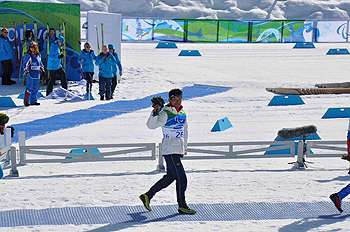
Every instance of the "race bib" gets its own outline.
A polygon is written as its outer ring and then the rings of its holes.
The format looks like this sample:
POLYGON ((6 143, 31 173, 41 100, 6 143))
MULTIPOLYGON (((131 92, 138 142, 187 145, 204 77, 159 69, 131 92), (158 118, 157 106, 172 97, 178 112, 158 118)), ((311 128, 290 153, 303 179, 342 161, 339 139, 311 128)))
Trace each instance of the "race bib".
POLYGON ((184 134, 184 127, 178 129, 170 128, 163 127, 162 129, 163 133, 163 137, 166 138, 183 138, 184 134))
POLYGON ((31 66, 31 70, 35 70, 36 71, 40 70, 40 66, 31 66))

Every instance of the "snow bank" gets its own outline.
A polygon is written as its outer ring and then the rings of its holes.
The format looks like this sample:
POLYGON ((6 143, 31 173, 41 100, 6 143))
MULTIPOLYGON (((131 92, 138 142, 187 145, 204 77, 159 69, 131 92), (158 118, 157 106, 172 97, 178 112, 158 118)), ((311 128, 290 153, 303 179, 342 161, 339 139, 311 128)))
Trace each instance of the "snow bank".
POLYGON ((58 0, 42 0, 42 2, 50 2, 77 3, 81 5, 81 10, 86 11, 93 10, 114 13, 120 13, 124 16, 135 17, 150 17, 173 18, 230 19, 246 20, 269 19, 333 19, 348 18, 350 10, 350 0, 329 0, 325 1, 311 0, 131 0, 58 0))

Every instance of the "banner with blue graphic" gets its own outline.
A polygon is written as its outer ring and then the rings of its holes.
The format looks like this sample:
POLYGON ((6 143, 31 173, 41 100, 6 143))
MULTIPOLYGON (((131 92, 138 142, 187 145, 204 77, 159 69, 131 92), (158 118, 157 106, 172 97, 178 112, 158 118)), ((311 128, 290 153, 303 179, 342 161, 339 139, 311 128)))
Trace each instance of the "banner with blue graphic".
POLYGON ((347 42, 348 32, 348 22, 346 21, 318 21, 317 23, 317 27, 318 33, 316 37, 316 41, 319 42, 347 42))

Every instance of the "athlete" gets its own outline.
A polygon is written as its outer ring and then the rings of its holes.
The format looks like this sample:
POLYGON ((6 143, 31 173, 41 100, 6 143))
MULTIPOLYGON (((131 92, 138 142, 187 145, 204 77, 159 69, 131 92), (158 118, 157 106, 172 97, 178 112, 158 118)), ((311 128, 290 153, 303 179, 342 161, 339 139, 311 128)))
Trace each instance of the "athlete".
POLYGON ((182 102, 182 91, 178 89, 174 89, 169 92, 169 103, 162 109, 163 102, 161 98, 155 98, 160 102, 158 103, 152 99, 153 105, 153 109, 147 123, 148 129, 155 129, 159 127, 162 127, 163 136, 161 152, 166 162, 167 169, 167 173, 144 194, 140 195, 140 199, 143 203, 147 210, 151 211, 150 201, 156 193, 170 185, 176 179, 176 190, 178 206, 178 212, 186 214, 195 214, 196 211, 188 207, 185 200, 185 193, 187 185, 187 179, 185 171, 180 158, 187 154, 188 127, 185 113, 181 104, 182 102))

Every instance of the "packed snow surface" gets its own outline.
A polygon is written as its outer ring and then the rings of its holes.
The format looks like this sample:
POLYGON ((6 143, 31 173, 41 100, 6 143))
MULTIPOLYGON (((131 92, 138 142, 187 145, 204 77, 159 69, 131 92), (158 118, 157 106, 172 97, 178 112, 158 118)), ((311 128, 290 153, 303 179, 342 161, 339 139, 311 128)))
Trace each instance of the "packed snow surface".
POLYGON ((214 19, 258 20, 265 19, 343 19, 349 17, 350 9, 350 0, 58 0, 42 0, 42 2, 67 3, 77 3, 81 5, 81 11, 87 11, 91 10, 114 13, 120 13, 124 16, 137 17, 185 18, 214 19))
MULTIPOLYGON (((279 129, 309 125, 317 125, 319 136, 324 140, 346 140, 348 119, 320 119, 329 107, 349 107, 350 95, 325 95, 301 96, 306 105, 267 107, 274 94, 266 92, 265 87, 312 87, 318 83, 348 81, 348 56, 325 56, 329 48, 344 47, 350 49, 349 44, 316 44, 317 49, 305 50, 291 49, 295 44, 191 44, 177 43, 178 49, 155 49, 156 43, 139 44, 123 43, 122 48, 122 58, 124 74, 113 101, 138 99, 177 88, 199 84, 233 87, 230 91, 184 101, 183 106, 188 116, 189 130, 189 142, 274 141, 279 129), (223 132, 209 132, 216 121, 227 116, 234 127, 223 132), (180 49, 198 49, 203 57, 178 57, 180 49)), ((328 196, 350 183, 350 177, 347 173, 349 164, 339 158, 310 158, 309 169, 296 171, 288 162, 294 162, 295 158, 286 158, 183 161, 188 179, 187 201, 189 205, 204 204, 276 203, 281 205, 295 202, 308 204, 320 202, 329 202, 328 196)), ((38 210, 77 207, 140 206, 139 196, 165 174, 156 171, 157 161, 131 161, 127 162, 110 162, 55 164, 29 164, 18 167, 20 178, 5 178, 0 181, 1 196, 0 211, 32 209, 38 210)), ((145 223, 62 225, 41 224, 37 225, 0 228, 3 231, 228 231, 349 231, 349 208, 345 208, 342 216, 291 219, 218 221, 177 221, 169 222, 161 220, 145 223)), ((149 130, 146 126, 146 121, 151 111, 151 107, 104 120, 31 138, 27 141, 27 145, 120 143, 161 142, 161 129, 149 130)), ((105 101, 61 102, 54 100, 40 100, 41 106, 1 110, 10 116, 10 124, 17 124, 106 103, 105 101)), ((152 198, 151 206, 176 205, 175 185, 173 184, 152 198)), ((16 96, 24 91, 24 86, 0 86, 1 96, 11 96, 18 105, 24 104, 16 96)), ((335 208, 330 204, 329 215, 337 214, 335 208)), ((94 84, 93 95, 98 98, 98 86, 94 84)), ((261 215, 270 213, 261 208, 261 215)), ((37 158, 34 154, 27 158, 37 158)), ((5 169, 6 176, 10 170, 5 169)))

